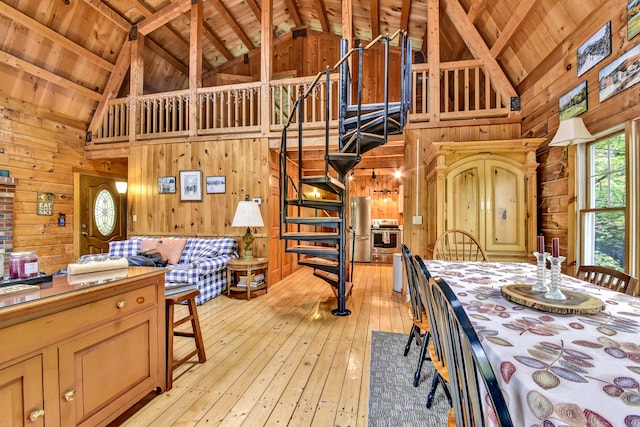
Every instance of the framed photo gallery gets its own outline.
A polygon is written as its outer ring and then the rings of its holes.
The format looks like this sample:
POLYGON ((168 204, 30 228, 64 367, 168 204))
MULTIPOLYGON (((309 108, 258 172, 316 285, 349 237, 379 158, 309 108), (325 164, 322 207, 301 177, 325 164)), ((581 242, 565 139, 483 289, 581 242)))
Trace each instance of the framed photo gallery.
POLYGON ((174 176, 165 176, 157 178, 158 194, 175 194, 179 189, 181 201, 203 201, 203 187, 207 194, 220 194, 226 192, 226 176, 207 176, 203 185, 203 174, 201 170, 180 170, 178 179, 174 176))

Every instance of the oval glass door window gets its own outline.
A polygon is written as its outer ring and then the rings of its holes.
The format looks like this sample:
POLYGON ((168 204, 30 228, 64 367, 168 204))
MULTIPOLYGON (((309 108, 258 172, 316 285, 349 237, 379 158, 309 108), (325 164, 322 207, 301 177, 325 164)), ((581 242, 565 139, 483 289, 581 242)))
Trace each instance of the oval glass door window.
POLYGON ((102 189, 97 195, 95 200, 94 215, 96 226, 99 232, 103 235, 109 235, 114 229, 116 222, 115 202, 112 195, 109 191, 102 189))

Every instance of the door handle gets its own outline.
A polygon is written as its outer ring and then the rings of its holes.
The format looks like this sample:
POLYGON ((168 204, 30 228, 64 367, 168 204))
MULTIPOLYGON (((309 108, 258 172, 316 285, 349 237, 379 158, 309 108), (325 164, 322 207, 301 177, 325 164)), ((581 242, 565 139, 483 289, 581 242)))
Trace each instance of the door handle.
POLYGON ((89 233, 85 232, 80 233, 84 236, 88 236, 88 234, 89 233))

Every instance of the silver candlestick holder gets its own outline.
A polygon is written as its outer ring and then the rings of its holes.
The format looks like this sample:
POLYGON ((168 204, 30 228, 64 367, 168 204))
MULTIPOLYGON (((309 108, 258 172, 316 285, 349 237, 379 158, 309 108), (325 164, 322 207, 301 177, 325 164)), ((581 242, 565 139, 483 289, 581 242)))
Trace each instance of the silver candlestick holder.
POLYGON ((545 293, 544 298, 554 300, 566 300, 566 296, 562 293, 560 289, 561 277, 561 264, 567 258, 562 256, 555 257, 551 256, 550 258, 551 266, 551 277, 550 286, 549 290, 545 293))
POLYGON ((535 292, 547 292, 549 289, 546 284, 546 272, 547 270, 546 265, 546 261, 549 257, 551 253, 545 252, 534 252, 534 256, 536 257, 537 261, 537 280, 536 284, 530 289, 535 292))

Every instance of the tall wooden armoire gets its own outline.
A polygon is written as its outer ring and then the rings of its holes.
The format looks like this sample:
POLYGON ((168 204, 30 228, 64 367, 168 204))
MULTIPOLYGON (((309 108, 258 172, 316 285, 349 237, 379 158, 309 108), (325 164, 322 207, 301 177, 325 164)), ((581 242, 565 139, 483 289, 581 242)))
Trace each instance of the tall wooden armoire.
POLYGON ((545 140, 539 138, 489 141, 435 142, 428 148, 426 161, 427 167, 428 215, 427 219, 428 255, 432 254, 434 243, 438 236, 447 229, 462 229, 470 232, 478 238, 491 261, 525 261, 533 257, 532 252, 536 249, 537 219, 537 174, 536 149, 545 140))

